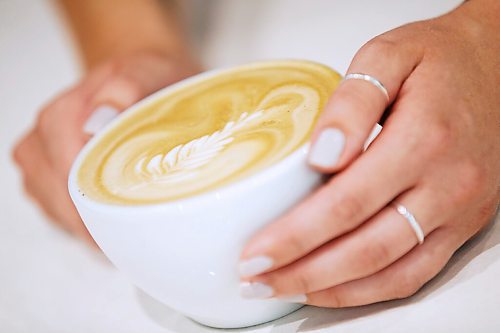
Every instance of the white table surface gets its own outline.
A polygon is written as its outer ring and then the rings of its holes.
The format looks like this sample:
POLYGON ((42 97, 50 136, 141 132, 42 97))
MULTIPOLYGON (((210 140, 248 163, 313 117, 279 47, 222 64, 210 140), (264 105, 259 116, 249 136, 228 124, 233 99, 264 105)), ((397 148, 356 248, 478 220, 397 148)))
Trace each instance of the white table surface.
MULTIPOLYGON (((20 178, 10 158, 10 153, 13 143, 32 123, 38 108, 54 94, 76 80, 78 71, 68 44, 68 37, 63 33, 54 14, 44 1, 12 0, 0 0, 0 280, 0 332, 177 332, 184 333, 217 331, 199 325, 161 304, 131 285, 127 278, 110 265, 102 255, 88 248, 51 225, 23 193, 20 178)), ((488 228, 458 251, 444 271, 412 298, 350 309, 326 309, 306 307, 288 316, 270 323, 236 331, 251 332, 500 332, 500 223, 492 223, 488 228)))

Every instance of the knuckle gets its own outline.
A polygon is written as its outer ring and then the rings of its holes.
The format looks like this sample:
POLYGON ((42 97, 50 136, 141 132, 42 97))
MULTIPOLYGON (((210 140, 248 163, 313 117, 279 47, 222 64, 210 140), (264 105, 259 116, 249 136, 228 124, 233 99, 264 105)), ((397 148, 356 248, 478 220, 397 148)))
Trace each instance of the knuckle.
POLYGON ((331 108, 326 108, 321 120, 322 126, 340 126, 353 143, 356 143, 357 148, 361 149, 362 145, 366 139, 370 131, 373 127, 378 109, 373 107, 373 98, 366 94, 363 90, 352 88, 346 85, 340 87, 335 93, 332 98, 332 102, 336 106, 331 108))
POLYGON ((458 173, 458 180, 455 184, 455 187, 451 194, 453 203, 457 204, 466 203, 486 190, 488 183, 485 167, 476 162, 466 161, 461 163, 458 173))
POLYGON ((44 135, 50 130, 52 122, 54 118, 53 115, 53 110, 55 110, 51 107, 50 107, 43 109, 38 115, 36 123, 36 127, 39 132, 43 135, 44 135))
POLYGON ((379 36, 365 43, 360 50, 360 54, 367 56, 381 58, 391 58, 398 55, 400 50, 399 44, 392 40, 383 36, 379 36))
POLYGON ((393 283, 394 287, 393 294, 395 298, 400 299, 409 297, 413 295, 420 289, 421 285, 417 278, 409 273, 403 273, 398 275, 397 282, 393 283))
POLYGON ((25 192, 27 196, 36 201, 36 199, 35 192, 33 191, 31 182, 30 182, 25 176, 22 182, 23 191, 25 192))
POLYGON ((363 258, 360 263, 365 270, 376 271, 381 268, 385 266, 390 260, 391 255, 390 254, 391 252, 388 245, 382 241, 373 241, 365 243, 368 244, 362 252, 360 257, 363 258))
POLYGON ((122 70, 126 66, 127 62, 127 57, 119 56, 118 57, 114 57, 103 64, 106 70, 107 70, 111 73, 115 73, 122 70))
POLYGON ((425 137, 426 142, 425 149, 428 149, 432 155, 436 155, 440 154, 448 149, 452 144, 455 138, 455 135, 452 127, 449 122, 441 121, 432 121, 427 125, 428 127, 427 135, 425 137))
POLYGON ((24 138, 21 142, 16 145, 12 151, 12 158, 14 161, 18 166, 22 166, 24 158, 25 142, 24 138))
POLYGON ((297 271, 295 275, 294 280, 294 285, 295 285, 297 289, 298 287, 297 292, 301 292, 306 293, 311 291, 311 283, 309 277, 301 271, 297 271))
POLYGON ((27 157, 31 148, 30 142, 30 138, 32 135, 32 133, 29 133, 29 134, 20 140, 15 146, 12 151, 12 158, 15 163, 23 170, 27 162, 27 157))
POLYGON ((120 55, 108 60, 100 65, 100 69, 101 67, 103 71, 104 72, 108 73, 109 77, 111 77, 116 76, 118 72, 119 73, 124 71, 129 67, 131 62, 135 57, 129 54, 129 55, 120 55))
POLYGON ((332 203, 330 216, 332 216, 332 220, 340 222, 348 223, 354 221, 359 217, 362 212, 363 205, 361 203, 355 196, 348 194, 343 194, 336 200, 332 203))
POLYGON ((64 94, 57 98, 48 105, 41 110, 38 114, 35 125, 37 132, 41 134, 42 138, 45 138, 51 135, 53 130, 61 121, 62 116, 68 113, 75 109, 75 103, 82 98, 77 90, 73 90, 64 94))
POLYGON ((295 232, 289 234, 286 238, 286 242, 288 250, 286 251, 289 253, 304 253, 308 251, 308 247, 304 238, 303 235, 302 235, 295 232))
POLYGON ((133 103, 141 99, 145 93, 144 94, 144 90, 137 80, 125 75, 118 75, 110 81, 108 85, 104 90, 104 94, 107 94, 118 100, 117 102, 122 103, 128 105, 133 103))
POLYGON ((495 215, 497 210, 498 203, 498 199, 495 197, 491 198, 493 199, 486 200, 486 202, 479 208, 478 217, 478 223, 475 224, 475 230, 474 234, 475 234, 480 231, 483 227, 489 223, 495 215))
POLYGON ((483 189, 487 183, 487 179, 485 167, 479 163, 470 161, 462 164, 463 169, 461 178, 463 179, 463 187, 467 188, 478 189, 483 189))
POLYGON ((370 117, 366 117, 373 113, 378 111, 373 108, 373 100, 361 90, 355 89, 351 89, 346 86, 344 90, 342 86, 334 95, 335 103, 337 104, 335 110, 344 109, 352 109, 357 112, 349 112, 349 118, 346 119, 345 116, 334 111, 327 115, 329 121, 334 122, 340 122, 349 127, 348 129, 351 135, 356 134, 364 133, 363 127, 359 124, 364 124, 370 117))
POLYGON ((264 274, 262 282, 268 285, 272 286, 276 294, 291 294, 308 293, 312 291, 311 287, 313 283, 310 276, 305 269, 298 269, 298 267, 291 267, 264 274))
POLYGON ((344 300, 339 293, 334 290, 337 288, 331 288, 333 289, 330 293, 329 297, 328 298, 329 307, 336 308, 340 308, 348 306, 348 305, 344 300))
POLYGON ((407 146, 423 160, 432 161, 438 159, 442 156, 446 156, 446 153, 452 145, 454 134, 449 123, 435 119, 430 119, 428 118, 419 120, 418 125, 409 128, 413 128, 410 132, 409 139, 410 145, 407 141, 407 146))

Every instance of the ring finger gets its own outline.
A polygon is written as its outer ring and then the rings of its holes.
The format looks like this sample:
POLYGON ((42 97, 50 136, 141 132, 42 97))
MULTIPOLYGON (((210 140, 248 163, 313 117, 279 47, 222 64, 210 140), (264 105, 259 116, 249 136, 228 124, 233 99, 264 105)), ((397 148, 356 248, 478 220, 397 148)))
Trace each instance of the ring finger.
MULTIPOLYGON (((410 251, 418 242, 417 236, 407 219, 397 212, 393 206, 389 205, 357 229, 322 246, 308 255, 293 263, 280 269, 250 279, 242 283, 241 288, 242 295, 251 298, 264 298, 274 296, 285 296, 303 294, 325 289, 353 280, 362 278, 373 274, 383 269, 410 251)), ((436 200, 436 191, 423 187, 417 187, 398 197, 396 201, 409 209, 415 216, 425 235, 431 232, 445 221, 446 217, 441 213, 440 200, 436 200)))
POLYGON ((395 299, 405 298, 411 296, 440 271, 448 261, 455 250, 462 242, 445 228, 439 228, 430 234, 425 243, 386 268, 370 276, 338 285, 334 287, 309 294, 303 297, 289 300, 323 307, 342 307, 357 306, 395 299))

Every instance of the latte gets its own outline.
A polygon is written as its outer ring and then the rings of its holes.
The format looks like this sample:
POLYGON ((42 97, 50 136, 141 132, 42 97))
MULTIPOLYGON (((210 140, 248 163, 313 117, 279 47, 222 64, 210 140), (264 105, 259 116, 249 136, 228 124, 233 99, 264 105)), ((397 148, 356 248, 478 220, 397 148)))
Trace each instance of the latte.
POLYGON ((158 203, 196 195, 244 179, 282 160, 307 142, 316 121, 328 98, 340 81, 341 76, 326 66, 304 61, 278 61, 257 63, 195 78, 168 88, 127 112, 101 136, 82 162, 77 174, 80 193, 97 201, 122 205, 158 203))

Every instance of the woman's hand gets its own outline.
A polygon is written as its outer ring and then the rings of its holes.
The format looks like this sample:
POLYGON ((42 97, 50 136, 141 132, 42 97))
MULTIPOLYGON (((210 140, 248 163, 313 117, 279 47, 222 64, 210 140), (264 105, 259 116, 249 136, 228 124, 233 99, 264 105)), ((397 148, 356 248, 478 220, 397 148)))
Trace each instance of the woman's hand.
POLYGON ((80 82, 75 86, 57 97, 40 112, 35 125, 23 139, 19 142, 14 150, 14 158, 22 172, 26 191, 41 207, 54 222, 72 233, 92 242, 90 237, 70 199, 67 187, 67 179, 71 165, 77 154, 90 137, 119 112, 151 93, 172 83, 195 73, 199 69, 194 64, 175 60, 171 57, 152 51, 144 51, 120 57, 95 68, 80 82))
POLYGON ((339 172, 302 203, 256 234, 247 244, 241 257, 242 295, 250 298, 285 297, 292 301, 327 307, 353 306, 410 296, 441 270, 455 251, 485 225, 496 211, 500 196, 500 37, 497 17, 500 12, 500 2, 487 0, 468 1, 456 10, 440 18, 408 25, 386 33, 367 43, 356 56, 347 72, 369 74, 382 82, 388 90, 389 102, 381 91, 365 80, 345 80, 332 97, 316 128, 309 163, 324 173, 339 172), (394 202, 404 205, 415 216, 425 235, 425 242, 419 246, 416 234, 406 219, 392 206, 394 202), (375 123, 381 119, 386 109, 384 129, 365 153, 361 154, 363 145, 375 123))

